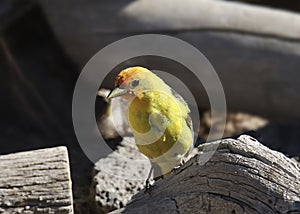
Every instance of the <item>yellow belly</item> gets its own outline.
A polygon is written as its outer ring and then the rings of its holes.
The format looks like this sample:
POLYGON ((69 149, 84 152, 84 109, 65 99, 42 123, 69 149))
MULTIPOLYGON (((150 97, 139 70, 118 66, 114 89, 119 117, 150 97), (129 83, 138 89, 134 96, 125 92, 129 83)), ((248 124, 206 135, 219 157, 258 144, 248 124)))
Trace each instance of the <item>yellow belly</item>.
POLYGON ((169 172, 180 163, 181 160, 190 149, 193 143, 193 137, 192 130, 188 126, 185 119, 187 112, 182 111, 176 100, 173 99, 168 96, 162 98, 160 94, 157 101, 152 95, 151 99, 134 99, 131 103, 128 110, 128 120, 134 135, 137 146, 141 152, 149 158, 153 162, 159 165, 163 172, 165 174, 169 172), (157 113, 158 111, 161 116, 150 120, 149 117, 153 112, 157 113))

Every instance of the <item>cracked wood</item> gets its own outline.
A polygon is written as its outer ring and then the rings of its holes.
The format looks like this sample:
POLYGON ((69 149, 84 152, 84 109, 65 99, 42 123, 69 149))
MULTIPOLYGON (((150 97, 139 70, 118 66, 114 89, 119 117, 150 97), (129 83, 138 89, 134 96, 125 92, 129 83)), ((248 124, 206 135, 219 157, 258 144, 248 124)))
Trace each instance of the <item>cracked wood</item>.
POLYGON ((226 139, 204 144, 197 148, 197 155, 176 171, 165 179, 158 181, 149 194, 142 191, 133 197, 132 201, 127 206, 111 213, 219 213, 300 213, 300 176, 299 163, 285 156, 281 153, 269 149, 250 136, 242 135, 237 140, 233 139, 226 139), (205 161, 199 159, 211 154, 213 154, 211 158, 205 161), (212 150, 217 147, 216 151, 212 150))
POLYGON ((66 147, 54 147, 56 148, 51 148, 5 155, 0 156, 0 213, 73 213, 71 182, 70 176, 68 155, 66 147))

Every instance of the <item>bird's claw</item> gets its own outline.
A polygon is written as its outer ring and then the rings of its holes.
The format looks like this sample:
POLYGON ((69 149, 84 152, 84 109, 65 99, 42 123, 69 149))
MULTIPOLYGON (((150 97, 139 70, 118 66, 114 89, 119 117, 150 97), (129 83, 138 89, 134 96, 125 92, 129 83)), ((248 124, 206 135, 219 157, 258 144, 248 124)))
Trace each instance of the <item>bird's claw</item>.
POLYGON ((152 179, 147 179, 146 182, 145 189, 145 193, 150 192, 150 191, 154 186, 155 181, 152 179))

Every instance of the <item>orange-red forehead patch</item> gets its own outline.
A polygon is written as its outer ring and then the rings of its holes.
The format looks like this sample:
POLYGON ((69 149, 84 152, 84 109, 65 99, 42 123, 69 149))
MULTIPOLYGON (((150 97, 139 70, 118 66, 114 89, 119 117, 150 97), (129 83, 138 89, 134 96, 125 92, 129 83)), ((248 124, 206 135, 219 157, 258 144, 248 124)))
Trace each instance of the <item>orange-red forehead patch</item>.
POLYGON ((127 86, 127 82, 125 82, 136 74, 142 72, 148 71, 148 69, 141 67, 131 67, 126 69, 125 69, 121 71, 118 75, 115 80, 115 86, 119 86, 122 85, 127 86))

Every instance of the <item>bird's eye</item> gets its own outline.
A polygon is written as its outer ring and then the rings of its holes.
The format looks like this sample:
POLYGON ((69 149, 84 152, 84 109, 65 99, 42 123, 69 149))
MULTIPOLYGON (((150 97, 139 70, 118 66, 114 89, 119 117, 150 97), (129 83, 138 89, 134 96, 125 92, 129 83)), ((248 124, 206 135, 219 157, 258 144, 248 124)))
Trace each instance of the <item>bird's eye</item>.
POLYGON ((133 86, 131 87, 135 87, 139 85, 139 80, 134 80, 131 85, 133 86))

